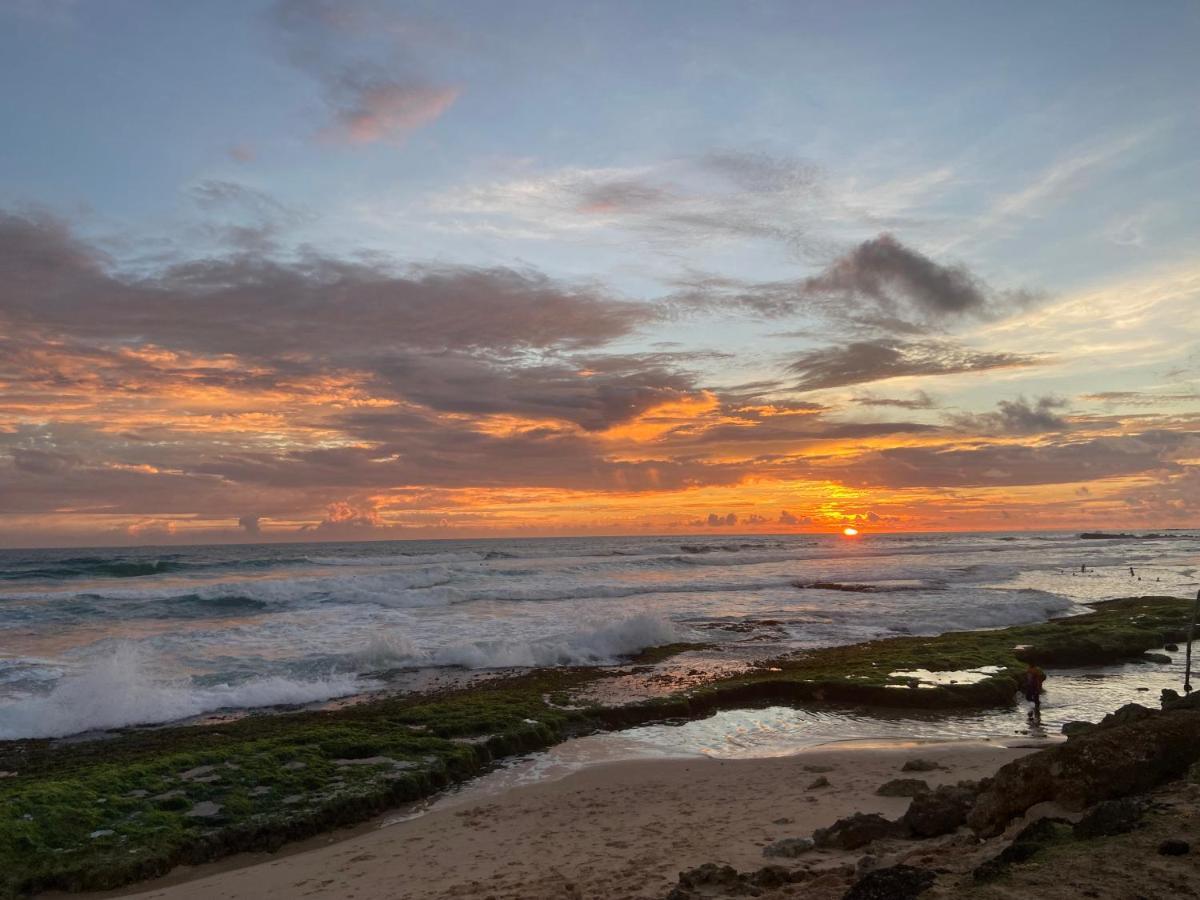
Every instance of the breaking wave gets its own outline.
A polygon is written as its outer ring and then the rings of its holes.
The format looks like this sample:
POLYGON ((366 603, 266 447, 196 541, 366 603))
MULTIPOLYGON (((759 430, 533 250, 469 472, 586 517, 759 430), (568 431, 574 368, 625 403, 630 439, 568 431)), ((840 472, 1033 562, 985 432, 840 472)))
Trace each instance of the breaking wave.
POLYGON ((124 645, 82 670, 65 676, 46 695, 26 697, 0 706, 0 740, 61 737, 88 731, 176 721, 226 708, 254 708, 315 702, 359 693, 372 686, 352 674, 334 674, 314 680, 298 680, 277 676, 261 677, 241 682, 197 686, 188 679, 161 680, 152 674, 143 655, 132 645, 124 645))
POLYGON ((459 666, 470 669, 549 666, 613 664, 648 647, 676 642, 686 638, 689 634, 663 618, 643 613, 612 623, 597 625, 575 632, 537 639, 499 639, 464 642, 426 650, 404 635, 378 635, 364 652, 361 659, 374 665, 399 664, 422 666, 459 666))

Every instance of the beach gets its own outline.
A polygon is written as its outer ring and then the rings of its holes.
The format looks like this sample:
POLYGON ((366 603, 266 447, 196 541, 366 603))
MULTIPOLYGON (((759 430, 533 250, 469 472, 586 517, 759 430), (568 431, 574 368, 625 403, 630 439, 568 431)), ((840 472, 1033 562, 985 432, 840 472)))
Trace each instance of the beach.
POLYGON ((616 897, 690 899, 786 891, 802 880, 807 896, 841 897, 855 877, 920 859, 922 877, 970 877, 1021 823, 1053 801, 1056 817, 1185 777, 1200 748, 1200 707, 1168 708, 1182 674, 1185 600, 1145 596, 1093 604, 1091 612, 1045 623, 929 636, 903 636, 802 652, 696 682, 688 645, 662 648, 656 659, 610 667, 543 669, 348 705, 89 735, 68 741, 14 741, 0 744, 0 795, 7 806, 2 887, 12 896, 53 891, 124 891, 116 896, 616 897), (1027 662, 1045 665, 1052 685, 1040 720, 1032 720, 1013 699, 1027 662), (652 684, 661 692, 648 697, 622 687, 652 684))
MULTIPOLYGON (((298 853, 238 856, 213 865, 179 869, 163 880, 115 895, 155 900, 197 900, 278 896, 407 900, 492 897, 502 900, 545 900, 577 897, 659 900, 669 892, 680 872, 712 861, 750 871, 771 862, 798 862, 764 858, 763 848, 780 839, 805 836, 855 812, 878 812, 892 819, 905 812, 909 799, 876 795, 879 786, 895 778, 918 776, 933 786, 987 777, 1003 764, 1033 751, 1034 743, 964 742, 858 742, 821 747, 781 758, 724 760, 701 758, 626 761, 589 767, 558 780, 513 788, 501 794, 472 800, 470 794, 415 818, 383 827, 379 823, 343 839, 335 833, 298 853), (905 761, 926 758, 941 768, 922 773, 902 772, 905 761), (827 787, 812 787, 820 778, 829 781, 827 787)), ((828 870, 830 897, 844 893, 845 867, 854 865, 862 851, 813 851, 802 862, 818 871, 828 870)), ((821 896, 819 883, 807 882, 805 896, 821 896)))

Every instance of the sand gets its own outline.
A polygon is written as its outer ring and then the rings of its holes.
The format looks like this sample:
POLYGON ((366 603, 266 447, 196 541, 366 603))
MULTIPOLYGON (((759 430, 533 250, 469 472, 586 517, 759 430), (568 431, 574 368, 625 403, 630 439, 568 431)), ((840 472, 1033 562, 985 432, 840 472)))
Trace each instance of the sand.
MULTIPOLYGON (((466 794, 413 820, 311 842, 300 852, 245 855, 207 866, 178 869, 166 878, 138 886, 120 895, 167 900, 286 897, 404 900, 408 898, 495 898, 499 900, 538 900, 542 898, 663 898, 681 871, 710 861, 749 871, 774 861, 794 865, 802 861, 764 859, 761 848, 778 839, 804 836, 853 812, 878 812, 892 818, 903 814, 909 800, 876 796, 878 785, 897 777, 923 777, 932 785, 988 775, 1033 748, 978 742, 887 744, 857 742, 817 748, 792 756, 751 760, 681 759, 620 762, 591 766, 559 780, 512 788, 496 795, 466 794), (945 768, 930 772, 901 773, 902 763, 916 756, 933 759, 945 768), (823 773, 829 787, 809 787, 823 773)), ((863 853, 840 854, 815 851, 804 856, 803 864, 834 867, 852 863, 863 853)))

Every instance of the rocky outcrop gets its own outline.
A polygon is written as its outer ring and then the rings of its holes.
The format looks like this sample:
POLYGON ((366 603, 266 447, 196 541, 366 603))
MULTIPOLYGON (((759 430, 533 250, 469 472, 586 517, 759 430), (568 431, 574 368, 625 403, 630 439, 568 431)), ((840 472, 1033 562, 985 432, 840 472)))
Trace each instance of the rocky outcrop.
POLYGON ((1181 695, 1170 689, 1163 689, 1161 704, 1164 711, 1189 710, 1200 710, 1200 690, 1194 691, 1186 695, 1181 695))
POLYGON ((809 838, 786 838, 774 842, 763 849, 763 857, 769 857, 794 858, 806 853, 814 848, 814 841, 809 838))
POLYGON ((842 900, 914 900, 931 887, 936 879, 935 873, 931 870, 905 865, 897 865, 872 871, 856 882, 844 896, 842 900))
POLYGON ((813 840, 816 847, 826 849, 855 850, 879 839, 906 836, 908 830, 898 822, 891 821, 878 814, 868 814, 857 813, 853 815, 839 820, 827 828, 815 830, 813 840))
POLYGON ((930 791, 930 787, 927 782, 921 779, 909 778, 901 778, 889 781, 880 786, 876 791, 878 796, 899 797, 913 797, 930 791))
POLYGON ((1136 703, 1129 703, 1112 712, 1105 715, 1098 724, 1098 728, 1106 728, 1138 722, 1156 715, 1157 711, 1136 703))
POLYGON ((964 781, 956 785, 942 785, 932 791, 915 796, 900 822, 915 838, 926 838, 951 833, 965 823, 969 812, 974 804, 979 787, 977 782, 964 781))
POLYGON ((998 835, 1011 820, 1038 802, 1053 800, 1069 809, 1080 809, 1097 802, 1143 792, 1159 784, 1182 776, 1200 756, 1200 710, 1178 709, 1166 713, 1136 714, 1136 719, 1076 736, 1067 742, 1006 764, 978 795, 966 823, 983 836, 998 835))
POLYGON ((809 873, 804 870, 792 870, 782 866, 770 865, 750 873, 740 873, 731 866, 706 863, 696 868, 681 872, 676 886, 667 895, 666 900, 698 900, 702 898, 747 897, 759 896, 764 891, 808 879, 809 873))

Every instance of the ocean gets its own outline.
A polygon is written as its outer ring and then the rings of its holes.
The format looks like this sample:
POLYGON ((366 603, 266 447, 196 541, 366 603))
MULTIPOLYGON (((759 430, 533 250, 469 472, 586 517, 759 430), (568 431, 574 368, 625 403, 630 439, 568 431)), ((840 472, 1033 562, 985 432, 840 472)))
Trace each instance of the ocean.
POLYGON ((1080 612, 1085 601, 1143 594, 1194 595, 1200 566, 1200 538, 1186 534, 1097 540, 1062 533, 952 534, 580 538, 0 551, 0 739, 59 737, 108 728, 178 721, 214 712, 322 702, 386 689, 398 671, 613 664, 646 647, 678 641, 716 642, 738 659, 763 658, 799 648, 842 644, 895 634, 923 634, 1033 622, 1080 612))

